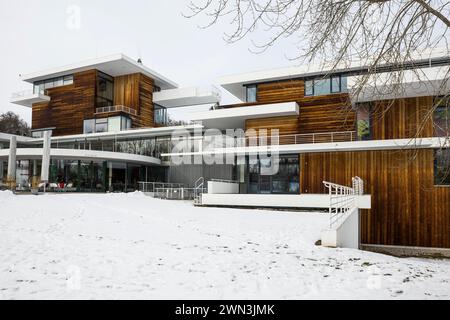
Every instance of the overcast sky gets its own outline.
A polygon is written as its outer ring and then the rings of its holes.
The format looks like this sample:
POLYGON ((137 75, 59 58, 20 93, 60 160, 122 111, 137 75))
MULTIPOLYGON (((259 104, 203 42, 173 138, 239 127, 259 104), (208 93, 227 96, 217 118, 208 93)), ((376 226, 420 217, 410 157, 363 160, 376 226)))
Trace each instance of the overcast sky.
MULTIPOLYGON (((144 64, 176 82, 181 86, 190 86, 214 84, 216 79, 220 76, 263 69, 282 67, 294 64, 286 58, 286 54, 294 54, 295 46, 283 43, 262 54, 255 54, 248 51, 251 46, 250 39, 234 44, 227 44, 223 39, 223 33, 230 26, 222 24, 205 30, 197 27, 205 22, 204 18, 187 19, 182 16, 181 12, 188 12, 187 8, 188 0, 172 0, 168 1, 154 0, 80 0, 76 1, 60 0, 0 0, 0 28, 1 32, 0 51, 0 112, 11 110, 17 112, 27 121, 31 122, 31 109, 9 104, 11 93, 32 88, 29 84, 20 81, 19 74, 26 74, 93 58, 119 53, 123 53, 135 59, 141 57, 144 64), (73 19, 78 9, 80 13, 80 19, 73 19)), ((172 115, 176 118, 187 118, 189 109, 185 109, 172 115)), ((235 102, 232 96, 224 92, 223 103, 235 102)))

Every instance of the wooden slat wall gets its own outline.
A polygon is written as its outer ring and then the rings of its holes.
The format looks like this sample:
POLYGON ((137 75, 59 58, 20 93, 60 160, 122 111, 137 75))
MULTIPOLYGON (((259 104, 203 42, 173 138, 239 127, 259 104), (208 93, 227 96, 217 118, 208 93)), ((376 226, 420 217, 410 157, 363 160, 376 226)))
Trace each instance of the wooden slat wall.
MULTIPOLYGON (((324 180, 350 186, 352 176, 359 176, 365 181, 366 192, 372 194, 372 209, 364 213, 362 220, 362 242, 368 244, 438 247, 450 248, 450 188, 434 186, 434 150, 407 150, 379 151, 300 154, 300 184, 302 193, 325 193, 324 180)), ((393 103, 385 101, 376 103, 376 109, 373 121, 373 139, 389 139, 419 136, 425 137, 433 135, 433 123, 429 112, 433 105, 433 97, 398 99, 393 103)))
POLYGON ((114 79, 114 105, 123 105, 128 107, 133 108, 139 111, 139 94, 140 74, 132 74, 116 77, 114 79))
POLYGON ((348 94, 335 94, 320 96, 304 96, 304 80, 286 80, 286 81, 258 84, 258 91, 257 96, 258 104, 277 103, 282 102, 295 101, 299 104, 300 110, 300 115, 298 116, 265 118, 261 119, 251 119, 246 121, 246 129, 279 129, 280 134, 299 134, 329 132, 351 131, 355 130, 356 124, 356 114, 352 109, 349 100, 348 94))
MULTIPOLYGON (((74 74, 74 84, 55 88, 48 90, 48 94, 51 98, 51 102, 40 103, 34 104, 32 110, 32 129, 38 129, 43 128, 56 127, 52 135, 56 136, 78 134, 83 133, 83 121, 86 119, 93 119, 96 110, 95 101, 96 80, 97 74, 96 69, 74 74)), ((153 94, 154 82, 151 78, 141 74, 133 74, 117 77, 115 78, 114 97, 114 105, 122 105, 134 108, 138 111, 138 116, 132 116, 133 127, 154 127, 153 105, 152 98, 153 94)), ((105 117, 111 115, 117 115, 118 113, 102 114, 101 117, 105 117)))
POLYGON ((138 73, 137 74, 127 75, 115 78, 114 97, 114 105, 123 105, 137 110, 139 116, 131 116, 133 128, 148 127, 154 127, 154 107, 152 99, 154 88, 154 80, 142 74, 138 73))
POLYGON ((77 134, 83 133, 83 120, 93 118, 95 110, 95 91, 96 75, 97 73, 94 69, 89 71, 82 72, 74 75, 74 84, 55 88, 48 90, 48 94, 51 98, 51 102, 40 103, 34 104, 32 110, 32 129, 57 127, 53 134, 55 136, 77 134))
POLYGON ((450 187, 435 187, 433 179, 433 150, 403 151, 376 151, 304 154, 300 156, 300 181, 302 193, 325 193, 322 181, 330 181, 345 185, 350 185, 352 176, 359 176, 365 181, 366 192, 372 194, 372 209, 363 211, 362 220, 362 243, 371 244, 434 247, 441 247, 450 248, 450 187))
POLYGON ((392 101, 380 101, 373 104, 372 118, 373 132, 373 139, 379 140, 386 139, 394 139, 409 138, 417 136, 420 137, 429 137, 433 136, 433 123, 431 110, 433 105, 433 97, 418 97, 414 98, 400 99, 392 101))

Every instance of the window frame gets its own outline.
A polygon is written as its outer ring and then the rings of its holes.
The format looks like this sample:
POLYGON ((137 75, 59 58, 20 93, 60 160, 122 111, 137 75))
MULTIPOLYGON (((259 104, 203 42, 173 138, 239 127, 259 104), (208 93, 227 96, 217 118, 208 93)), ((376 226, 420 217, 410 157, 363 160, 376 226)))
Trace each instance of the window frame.
POLYGON ((254 84, 252 85, 247 85, 246 88, 246 102, 249 103, 253 103, 258 102, 257 96, 258 94, 258 85, 254 84), (254 89, 254 101, 249 101, 249 90, 252 90, 250 89, 254 89))

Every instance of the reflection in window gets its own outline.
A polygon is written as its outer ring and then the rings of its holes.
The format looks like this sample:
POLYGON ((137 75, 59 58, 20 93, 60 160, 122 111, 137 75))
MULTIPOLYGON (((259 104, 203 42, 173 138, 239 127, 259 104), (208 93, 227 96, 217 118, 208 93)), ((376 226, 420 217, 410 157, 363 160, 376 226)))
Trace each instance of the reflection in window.
POLYGON ((257 86, 255 85, 250 85, 246 87, 246 96, 247 102, 257 102, 257 86))
POLYGON ((446 185, 450 186, 450 149, 443 149, 439 150, 435 150, 434 165, 434 185, 446 185))
POLYGON ((84 120, 84 131, 83 129, 84 134, 87 134, 94 133, 95 129, 95 121, 94 119, 90 119, 88 120, 84 120))
POLYGON ((341 77, 339 76, 334 76, 332 77, 331 78, 331 93, 337 93, 341 92, 341 77))
POLYGON ((155 104, 154 107, 154 123, 158 125, 166 125, 168 121, 168 118, 167 109, 159 105, 155 104))
POLYGON ((62 86, 67 85, 73 84, 73 75, 66 75, 68 76, 64 76, 45 80, 39 81, 33 83, 33 93, 38 94, 36 93, 44 94, 44 90, 62 86))
POLYGON ((310 96, 314 95, 314 81, 312 80, 306 80, 305 83, 305 96, 310 96))
POLYGON ((369 103, 361 103, 363 104, 358 104, 357 109, 357 127, 358 139, 361 140, 368 140, 372 139, 371 116, 370 117, 371 108, 371 104, 369 103))
POLYGON ((433 114, 434 128, 434 137, 445 137, 450 136, 450 99, 437 98, 437 103, 440 103, 435 109, 433 114))
POLYGON ((305 93, 304 91, 305 96, 315 96, 326 95, 334 93, 347 92, 347 80, 346 76, 339 75, 337 76, 332 76, 327 78, 323 78, 311 79, 305 80, 305 93))
POLYGON ((114 93, 114 80, 112 77, 98 71, 97 81, 96 94, 96 108, 111 106, 113 105, 114 93))

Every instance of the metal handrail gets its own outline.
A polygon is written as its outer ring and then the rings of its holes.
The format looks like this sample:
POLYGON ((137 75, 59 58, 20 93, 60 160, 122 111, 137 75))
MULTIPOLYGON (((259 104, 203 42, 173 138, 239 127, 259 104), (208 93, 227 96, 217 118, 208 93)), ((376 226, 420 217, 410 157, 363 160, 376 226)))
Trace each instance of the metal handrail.
POLYGON ((164 188, 182 188, 184 184, 180 183, 173 183, 155 182, 138 182, 139 187, 139 191, 146 192, 154 192, 157 190, 155 189, 164 188))
POLYGON ((354 187, 349 187, 326 181, 322 181, 327 189, 328 187, 329 201, 329 212, 330 216, 329 225, 331 229, 336 227, 341 222, 348 212, 356 208, 356 196, 360 194, 361 190, 360 186, 362 186, 362 180, 358 177, 354 177, 352 180, 354 187), (355 188, 355 183, 360 185, 355 188))
POLYGON ((137 110, 133 108, 128 107, 123 105, 116 105, 114 106, 110 106, 97 108, 96 111, 97 114, 115 112, 124 112, 133 115, 137 115, 137 110))

